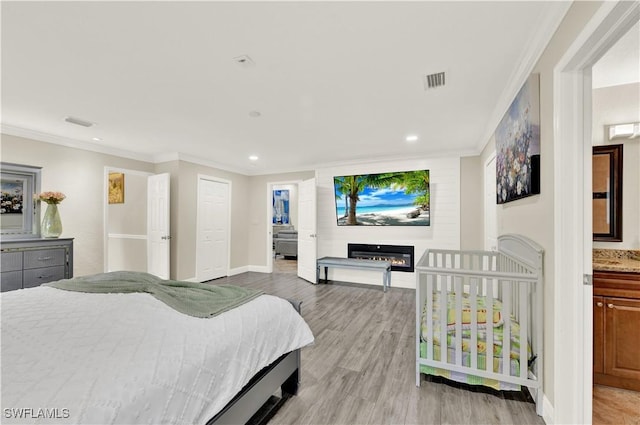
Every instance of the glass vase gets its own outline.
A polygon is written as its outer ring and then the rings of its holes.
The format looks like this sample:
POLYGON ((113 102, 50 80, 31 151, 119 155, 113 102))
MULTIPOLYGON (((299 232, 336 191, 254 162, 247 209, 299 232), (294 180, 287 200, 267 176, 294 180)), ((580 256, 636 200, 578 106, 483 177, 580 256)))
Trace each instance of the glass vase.
POLYGON ((60 216, 58 210, 57 204, 47 204, 47 208, 44 215, 42 222, 41 231, 42 237, 47 238, 57 238, 61 235, 62 231, 62 225, 60 216))

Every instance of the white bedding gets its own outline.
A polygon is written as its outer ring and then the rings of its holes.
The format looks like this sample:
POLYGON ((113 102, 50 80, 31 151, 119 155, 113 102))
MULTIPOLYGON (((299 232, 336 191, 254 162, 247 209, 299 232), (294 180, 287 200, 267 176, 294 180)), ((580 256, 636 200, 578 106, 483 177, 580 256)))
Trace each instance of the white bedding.
POLYGON ((285 353, 312 343, 314 339, 310 329, 287 300, 265 295, 211 319, 196 318, 179 313, 147 294, 90 294, 39 287, 3 293, 0 297, 1 317, 1 423, 110 424, 203 424, 225 406, 253 375, 285 353))

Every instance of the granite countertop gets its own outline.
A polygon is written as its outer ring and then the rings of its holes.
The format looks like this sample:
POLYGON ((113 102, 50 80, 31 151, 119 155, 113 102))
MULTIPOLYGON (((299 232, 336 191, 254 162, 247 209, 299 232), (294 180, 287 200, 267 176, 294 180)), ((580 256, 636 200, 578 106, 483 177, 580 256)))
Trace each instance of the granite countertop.
POLYGON ((593 249, 593 271, 608 271, 631 272, 640 273, 640 250, 627 250, 605 249, 593 249))

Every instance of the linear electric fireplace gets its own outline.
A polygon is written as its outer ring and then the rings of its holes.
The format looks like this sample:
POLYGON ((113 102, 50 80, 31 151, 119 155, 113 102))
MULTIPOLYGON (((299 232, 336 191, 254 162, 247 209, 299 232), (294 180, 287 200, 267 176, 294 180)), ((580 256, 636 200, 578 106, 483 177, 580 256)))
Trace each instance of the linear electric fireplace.
POLYGON ((386 261, 392 262, 391 271, 414 272, 414 246, 392 245, 358 244, 348 243, 348 258, 367 259, 386 261))

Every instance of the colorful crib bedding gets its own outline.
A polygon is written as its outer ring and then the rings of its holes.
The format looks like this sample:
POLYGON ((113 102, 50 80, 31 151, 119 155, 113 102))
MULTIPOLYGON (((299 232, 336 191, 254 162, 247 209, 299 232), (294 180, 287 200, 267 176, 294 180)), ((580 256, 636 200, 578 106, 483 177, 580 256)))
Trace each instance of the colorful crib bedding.
MULTIPOLYGON (((503 372, 503 354, 504 321, 501 315, 502 304, 499 300, 493 299, 493 314, 488 314, 485 297, 477 296, 477 361, 478 369, 486 369, 487 335, 487 326, 493 326, 493 372, 503 372)), ((427 324, 427 303, 423 306, 421 322, 421 357, 427 358, 427 340, 433 338, 433 360, 441 360, 441 356, 440 293, 436 291, 433 295, 433 330, 427 324)), ((466 384, 487 386, 498 390, 520 390, 520 386, 495 380, 424 365, 420 365, 420 372, 443 377, 466 384)), ((462 364, 471 367, 471 306, 468 294, 464 294, 462 298, 462 364)), ((455 363, 455 348, 456 332, 455 328, 456 308, 455 294, 449 292, 447 303, 447 362, 455 363)), ((512 315, 510 325, 511 345, 509 367, 511 375, 518 375, 520 370, 520 325, 512 315)), ((528 358, 532 358, 531 347, 527 344, 528 358)))

